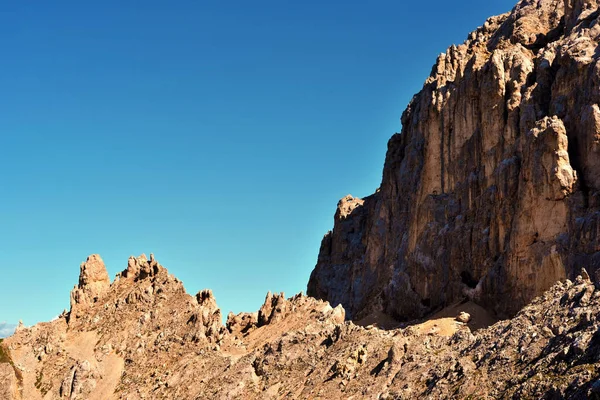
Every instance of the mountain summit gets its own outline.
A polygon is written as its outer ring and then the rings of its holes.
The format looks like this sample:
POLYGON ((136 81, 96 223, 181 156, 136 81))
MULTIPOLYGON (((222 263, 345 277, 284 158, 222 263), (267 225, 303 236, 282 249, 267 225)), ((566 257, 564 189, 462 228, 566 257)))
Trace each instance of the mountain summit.
POLYGON ((561 279, 574 278, 583 265, 594 275, 600 268, 600 84, 598 2, 587 0, 520 1, 510 13, 490 18, 464 42, 439 56, 421 92, 415 95, 402 117, 402 132, 390 138, 381 185, 375 194, 360 200, 347 195, 338 205, 333 230, 324 236, 317 264, 308 283, 308 294, 344 306, 350 318, 357 320, 378 311, 403 321, 419 318, 467 296, 501 317, 509 317, 561 279))

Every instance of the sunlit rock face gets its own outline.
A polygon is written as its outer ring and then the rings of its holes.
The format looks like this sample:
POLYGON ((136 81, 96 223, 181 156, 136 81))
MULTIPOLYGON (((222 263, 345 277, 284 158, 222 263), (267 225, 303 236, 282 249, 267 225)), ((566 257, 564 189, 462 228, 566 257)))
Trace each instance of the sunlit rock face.
MULTIPOLYGON (((600 393, 600 291, 600 282, 594 281, 585 269, 574 281, 558 282, 524 308, 512 319, 498 322, 473 302, 458 302, 427 320, 404 325, 380 314, 358 324, 345 320, 345 309, 301 294, 286 298, 284 294, 268 294, 259 311, 228 315, 226 326, 212 292, 204 289, 193 296, 186 293, 182 283, 150 256, 129 259, 128 267, 111 283, 89 302, 79 302, 56 319, 29 327, 20 326, 12 336, 0 342, 0 399, 13 400, 67 399, 71 400, 178 399, 461 399, 471 398, 500 399, 596 398, 600 393)), ((103 283, 103 267, 89 259, 81 269, 79 290, 88 293, 92 272, 103 283)), ((553 127, 541 125, 538 134, 560 137, 553 127)))
POLYGON ((557 279, 574 276, 582 265, 595 274, 600 268, 600 83, 598 2, 575 0, 520 1, 510 13, 490 18, 464 42, 439 56, 421 92, 415 96, 402 116, 402 131, 389 140, 380 190, 363 200, 347 197, 341 200, 336 213, 333 231, 325 235, 315 270, 308 285, 308 294, 345 306, 348 318, 359 319, 375 310, 406 320, 419 317, 466 295, 502 316, 512 316, 519 308, 551 286, 557 279))

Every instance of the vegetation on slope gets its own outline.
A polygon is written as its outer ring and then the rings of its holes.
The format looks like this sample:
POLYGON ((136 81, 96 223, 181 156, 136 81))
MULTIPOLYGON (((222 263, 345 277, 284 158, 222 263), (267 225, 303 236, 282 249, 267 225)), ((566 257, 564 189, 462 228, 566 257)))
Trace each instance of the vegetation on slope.
POLYGON ((11 360, 8 354, 4 349, 2 344, 4 339, 0 339, 0 363, 11 363, 11 360))

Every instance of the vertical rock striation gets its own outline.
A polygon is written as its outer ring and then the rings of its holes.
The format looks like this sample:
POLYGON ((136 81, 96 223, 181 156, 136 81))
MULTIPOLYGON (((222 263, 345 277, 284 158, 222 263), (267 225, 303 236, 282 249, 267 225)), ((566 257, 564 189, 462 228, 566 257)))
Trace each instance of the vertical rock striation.
POLYGON ((559 279, 574 276, 583 265, 593 274, 600 269, 600 31, 598 2, 594 0, 521 0, 510 13, 490 18, 460 46, 453 46, 439 56, 429 78, 402 115, 402 131, 389 140, 381 185, 376 193, 362 200, 348 196, 339 202, 333 229, 323 239, 318 261, 308 284, 308 294, 344 306, 348 317, 358 319, 374 311, 382 311, 401 319, 415 319, 467 295, 503 316, 511 315, 559 279))

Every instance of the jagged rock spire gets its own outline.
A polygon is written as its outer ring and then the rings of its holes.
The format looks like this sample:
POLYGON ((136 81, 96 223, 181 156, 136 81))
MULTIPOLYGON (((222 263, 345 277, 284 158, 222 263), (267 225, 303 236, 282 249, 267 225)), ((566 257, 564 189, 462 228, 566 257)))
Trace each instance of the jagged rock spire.
POLYGON ((89 305, 94 303, 100 299, 110 288, 110 279, 103 261, 98 254, 91 254, 80 266, 79 284, 71 291, 71 310, 78 305, 89 305))

